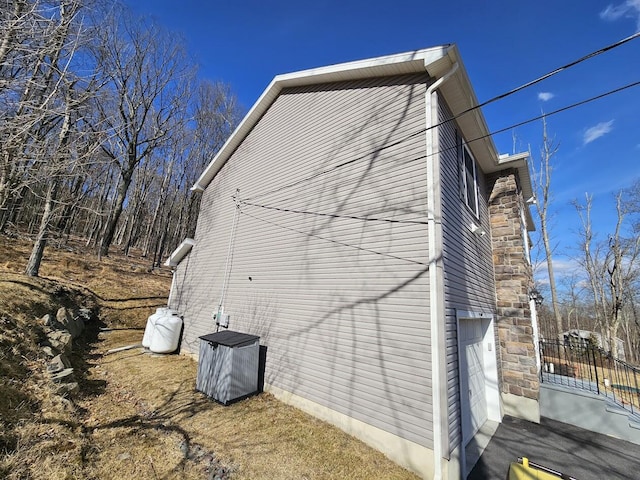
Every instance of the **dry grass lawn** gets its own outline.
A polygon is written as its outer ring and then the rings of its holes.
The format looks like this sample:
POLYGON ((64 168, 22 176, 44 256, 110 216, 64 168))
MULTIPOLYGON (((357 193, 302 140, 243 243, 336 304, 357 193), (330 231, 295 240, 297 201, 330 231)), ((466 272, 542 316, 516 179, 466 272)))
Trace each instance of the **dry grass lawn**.
POLYGON ((115 255, 101 262, 78 247, 72 251, 48 249, 39 280, 20 275, 28 256, 29 244, 0 237, 0 253, 5 263, 0 265, 0 410, 0 478, 69 479, 196 479, 215 478, 250 479, 406 479, 417 478, 379 453, 337 429, 279 401, 266 393, 223 407, 194 390, 197 363, 185 356, 148 354, 139 348, 108 354, 108 349, 141 342, 145 318, 167 299, 171 273, 164 271, 148 273, 144 261, 115 255), (37 319, 47 312, 54 312, 60 306, 91 306, 98 317, 74 348, 72 362, 79 375, 80 393, 70 400, 51 394, 51 383, 43 372, 46 360, 36 347, 42 331, 37 319))

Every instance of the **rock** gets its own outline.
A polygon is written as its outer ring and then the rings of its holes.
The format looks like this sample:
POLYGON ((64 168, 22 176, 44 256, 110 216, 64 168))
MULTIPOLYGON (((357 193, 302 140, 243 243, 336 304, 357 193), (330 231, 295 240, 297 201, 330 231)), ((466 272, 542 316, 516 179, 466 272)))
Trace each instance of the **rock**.
POLYGON ((189 451, 189 446, 187 442, 185 441, 181 441, 179 444, 179 446, 180 450, 184 457, 185 458, 187 458, 189 451))
POLYGON ((78 313, 77 316, 81 318, 85 324, 91 320, 92 318, 92 313, 91 309, 85 307, 78 309, 78 313))
POLYGON ((47 366, 47 371, 51 374, 55 374, 60 372, 64 370, 71 367, 70 362, 66 356, 62 354, 58 354, 50 360, 47 366))
POLYGON ((75 381, 74 373, 74 368, 66 368, 51 375, 51 379, 56 383, 70 383, 75 381))
MULTIPOLYGON (((76 409, 73 403, 68 399, 61 396, 59 400, 64 410, 70 413, 76 413, 76 409)), ((73 388, 73 386, 72 386, 68 388, 73 388)), ((64 393, 69 393, 67 392, 61 392, 64 393)), ((62 385, 59 387, 63 387, 62 385)))
POLYGON ((77 382, 72 382, 68 383, 63 383, 58 385, 56 389, 56 394, 59 395, 71 395, 75 394, 80 391, 79 390, 79 386, 77 382))
POLYGON ((67 353, 71 353, 72 341, 72 336, 69 332, 62 330, 56 330, 47 334, 47 338, 52 348, 60 352, 67 353))
POLYGON ((207 453, 205 451, 200 445, 196 444, 192 446, 190 451, 188 455, 188 458, 197 462, 207 453))
POLYGON ((121 461, 123 461, 131 458, 131 454, 127 452, 118 455, 117 459, 121 461))
POLYGON ((63 325, 71 320, 71 316, 67 309, 65 307, 61 307, 57 310, 56 315, 56 319, 59 324, 63 325))
POLYGON ((57 311, 56 317, 56 321, 64 327, 71 335, 73 339, 78 338, 81 334, 84 328, 84 322, 80 316, 74 317, 66 308, 62 307, 57 311))
POLYGON ((50 345, 46 345, 41 348, 41 349, 44 354, 49 358, 51 358, 55 356, 56 354, 50 345))

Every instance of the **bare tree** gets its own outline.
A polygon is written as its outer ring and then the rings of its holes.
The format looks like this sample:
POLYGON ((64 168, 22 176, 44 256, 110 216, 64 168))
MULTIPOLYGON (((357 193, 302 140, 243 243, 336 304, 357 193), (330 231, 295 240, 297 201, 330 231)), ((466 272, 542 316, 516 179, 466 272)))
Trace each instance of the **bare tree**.
POLYGON ((74 75, 72 66, 79 49, 83 27, 78 15, 84 4, 84 0, 10 0, 0 14, 0 90, 0 163, 0 230, 4 229, 8 222, 17 215, 24 199, 28 194, 36 200, 31 206, 31 226, 40 218, 38 233, 25 273, 37 276, 61 183, 60 172, 69 171, 69 153, 67 148, 74 121, 76 107, 83 103, 73 95, 80 84, 87 85, 74 75))
POLYGON ((25 271, 28 276, 37 276, 54 218, 56 212, 67 206, 71 206, 72 199, 60 199, 60 193, 64 188, 65 183, 70 181, 76 185, 82 185, 84 181, 82 173, 86 164, 91 164, 99 144, 100 137, 88 129, 83 119, 83 104, 94 94, 93 83, 89 82, 88 88, 77 92, 75 82, 71 82, 67 86, 63 103, 65 107, 59 118, 59 126, 54 130, 56 135, 49 135, 46 142, 41 143, 46 156, 46 161, 40 170, 42 184, 45 185, 46 193, 38 230, 25 271))
POLYGON ((566 320, 566 325, 568 329, 574 329, 578 330, 585 329, 589 329, 589 316, 585 307, 584 298, 584 288, 583 283, 584 275, 577 271, 575 271, 559 280, 563 287, 562 290, 560 306, 562 310, 562 315, 566 320))
POLYGON ((131 183, 138 166, 166 141, 185 104, 193 71, 187 66, 182 44, 175 38, 152 23, 126 15, 121 11, 117 11, 102 31, 96 51, 99 62, 103 67, 110 86, 99 104, 103 121, 107 124, 111 135, 102 147, 105 154, 110 157, 117 169, 119 177, 114 204, 103 231, 99 251, 99 255, 108 255, 131 183))
POLYGON ((176 129, 174 137, 161 152, 167 160, 158 172, 162 172, 156 206, 148 226, 146 243, 143 248, 144 255, 152 254, 152 267, 160 265, 161 259, 167 245, 175 247, 187 236, 193 235, 201 197, 200 193, 185 194, 206 166, 211 161, 238 124, 243 115, 229 85, 219 82, 201 81, 195 92, 189 115, 191 122, 182 130, 176 129), (170 229, 171 224, 175 224, 175 228, 170 229))
POLYGON ((623 237, 623 230, 625 215, 625 209, 623 205, 622 192, 616 194, 616 208, 617 216, 614 231, 605 242, 597 242, 594 236, 591 219, 592 197, 586 196, 585 205, 575 204, 582 223, 581 238, 581 247, 583 255, 582 264, 586 272, 591 290, 596 317, 603 336, 603 345, 609 349, 614 356, 618 355, 617 333, 623 322, 631 296, 632 286, 638 275, 638 257, 640 253, 640 236, 623 237))
POLYGON ((540 156, 536 164, 531 163, 533 191, 536 197, 535 204, 540 223, 540 238, 544 251, 549 281, 549 287, 551 295, 551 303, 555 321, 556 335, 561 336, 563 331, 563 323, 556 285, 553 263, 553 249, 550 239, 549 223, 550 209, 553 202, 551 184, 553 167, 552 161, 560 146, 548 135, 546 119, 544 116, 542 121, 543 129, 543 135, 540 156))
POLYGON ((40 164, 35 160, 39 151, 38 144, 43 132, 47 131, 49 122, 54 121, 56 115, 54 102, 58 91, 60 75, 59 62, 68 38, 68 33, 76 5, 61 1, 54 5, 48 5, 42 1, 13 0, 0 15, 2 26, 0 30, 0 161, 0 230, 4 230, 12 203, 18 201, 20 193, 26 190, 35 170, 40 164), (45 16, 48 8, 60 11, 58 18, 45 16))
POLYGON ((48 184, 44 207, 37 236, 30 256, 25 271, 28 276, 38 276, 40 266, 47 240, 47 236, 53 215, 55 203, 60 185, 60 171, 63 167, 67 156, 65 151, 68 143, 71 127, 71 114, 72 106, 67 95, 66 107, 57 140, 57 145, 53 146, 53 157, 45 167, 47 171, 45 178, 49 179, 46 183, 48 184))

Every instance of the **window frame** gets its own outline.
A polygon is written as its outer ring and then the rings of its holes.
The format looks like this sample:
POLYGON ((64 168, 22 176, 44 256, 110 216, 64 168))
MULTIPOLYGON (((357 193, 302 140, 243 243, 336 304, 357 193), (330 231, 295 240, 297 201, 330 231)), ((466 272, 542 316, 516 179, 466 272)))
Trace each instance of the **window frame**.
POLYGON ((458 146, 459 178, 460 176, 460 195, 461 199, 477 220, 479 218, 479 199, 480 195, 478 177, 478 166, 474 156, 467 144, 461 137, 459 137, 458 146), (469 190, 469 179, 473 180, 472 190, 469 190), (468 198, 473 191, 473 199, 468 198), (468 168, 470 163, 471 169, 468 168))

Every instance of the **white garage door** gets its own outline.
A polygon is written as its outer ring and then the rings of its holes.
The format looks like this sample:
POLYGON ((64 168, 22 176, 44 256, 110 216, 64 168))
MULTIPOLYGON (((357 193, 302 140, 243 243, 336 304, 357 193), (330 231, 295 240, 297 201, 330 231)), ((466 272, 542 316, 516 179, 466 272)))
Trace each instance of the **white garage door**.
POLYGON ((461 366, 460 364, 461 394, 462 426, 463 440, 465 444, 472 438, 478 430, 487 420, 487 404, 485 386, 485 380, 483 356, 483 335, 482 320, 461 319, 459 325, 460 340, 459 338, 461 366))

